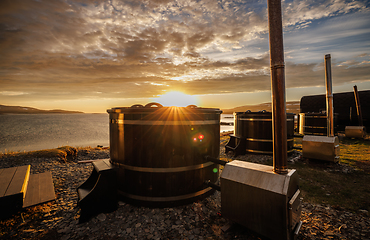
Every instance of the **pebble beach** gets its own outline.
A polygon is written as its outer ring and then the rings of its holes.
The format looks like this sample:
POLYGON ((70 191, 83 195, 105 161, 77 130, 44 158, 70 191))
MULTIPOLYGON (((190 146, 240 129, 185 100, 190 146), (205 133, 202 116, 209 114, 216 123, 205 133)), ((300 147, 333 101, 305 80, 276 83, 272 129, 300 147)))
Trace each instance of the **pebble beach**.
MULTIPOLYGON (((234 224, 222 217, 221 208, 221 193, 217 191, 212 195, 202 200, 186 205, 168 208, 151 208, 134 206, 121 201, 116 211, 108 213, 101 213, 83 223, 79 223, 80 210, 77 206, 77 187, 87 179, 92 170, 92 163, 77 163, 83 160, 104 159, 109 157, 109 148, 88 148, 77 150, 75 157, 62 159, 56 156, 52 158, 19 156, 10 154, 4 155, 0 158, 0 168, 5 168, 31 164, 31 174, 52 171, 56 200, 43 204, 25 209, 9 218, 4 220, 0 220, 0 239, 59 239, 63 240, 72 239, 263 239, 262 237, 237 224, 234 224)), ((308 203, 303 200, 301 220, 303 224, 297 239, 370 239, 370 221, 368 211, 356 212, 356 213, 334 208, 328 205, 317 205, 308 203)), ((271 156, 247 154, 237 159, 260 163, 271 160, 271 156)), ((293 162, 301 159, 300 152, 295 152, 289 156, 289 161, 293 162)), ((221 144, 220 155, 226 157, 223 144, 221 144)))

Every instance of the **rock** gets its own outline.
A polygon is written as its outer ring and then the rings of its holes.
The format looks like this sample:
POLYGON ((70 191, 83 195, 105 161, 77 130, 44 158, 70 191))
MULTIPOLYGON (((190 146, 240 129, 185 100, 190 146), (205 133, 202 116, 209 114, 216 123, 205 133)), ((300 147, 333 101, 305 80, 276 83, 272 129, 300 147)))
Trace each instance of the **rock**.
POLYGON ((66 233, 70 231, 70 228, 68 227, 66 227, 62 229, 57 231, 59 233, 66 233))
POLYGON ((103 213, 102 213, 98 215, 97 218, 98 220, 102 222, 106 220, 106 215, 103 213))
POLYGON ((368 211, 363 209, 360 209, 359 212, 366 214, 368 214, 368 211))
POLYGON ((69 240, 70 239, 70 235, 65 235, 60 238, 62 240, 69 240))
POLYGON ((326 231, 324 234, 324 236, 334 236, 335 235, 334 232, 330 231, 326 231))

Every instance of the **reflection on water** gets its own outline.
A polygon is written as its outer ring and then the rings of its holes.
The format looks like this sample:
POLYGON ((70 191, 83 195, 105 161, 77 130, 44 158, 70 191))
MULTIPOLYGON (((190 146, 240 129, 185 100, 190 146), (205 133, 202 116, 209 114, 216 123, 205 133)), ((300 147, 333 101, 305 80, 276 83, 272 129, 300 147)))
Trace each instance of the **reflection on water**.
MULTIPOLYGON (((221 117, 220 122, 223 123, 232 123, 233 125, 234 121, 234 117, 233 114, 221 114, 221 117)), ((234 131, 234 126, 232 125, 227 125, 221 124, 220 128, 220 132, 223 132, 234 131)))
POLYGON ((6 115, 0 115, 0 152, 19 151, 28 151, 55 148, 67 145, 76 147, 80 147, 90 146, 95 147, 98 145, 109 146, 109 118, 108 114, 8 114, 6 115))

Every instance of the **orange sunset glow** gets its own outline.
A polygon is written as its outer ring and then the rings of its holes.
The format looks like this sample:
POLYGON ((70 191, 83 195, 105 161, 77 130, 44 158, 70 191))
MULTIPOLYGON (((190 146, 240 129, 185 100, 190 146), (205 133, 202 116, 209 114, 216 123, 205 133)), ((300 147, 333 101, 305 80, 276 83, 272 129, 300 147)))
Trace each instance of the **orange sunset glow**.
MULTIPOLYGON (((12 106, 24 106, 45 109, 60 109, 102 113, 113 106, 129 106, 136 103, 145 104, 158 97, 166 105, 178 104, 186 106, 185 100, 207 107, 231 108, 239 106, 271 102, 267 7, 267 1, 170 1, 166 0, 138 1, 127 0, 97 1, 39 1, 16 0, 12 1, 0 1, 0 104, 12 106), (185 92, 188 96, 183 95, 172 96, 173 91, 185 92)), ((351 91, 355 83, 360 91, 370 89, 370 55, 368 44, 370 29, 370 16, 368 3, 359 0, 341 1, 330 0, 324 2, 287 0, 282 2, 283 16, 287 101, 299 101, 302 96, 325 93, 323 55, 330 53, 333 60, 333 92, 351 91)))

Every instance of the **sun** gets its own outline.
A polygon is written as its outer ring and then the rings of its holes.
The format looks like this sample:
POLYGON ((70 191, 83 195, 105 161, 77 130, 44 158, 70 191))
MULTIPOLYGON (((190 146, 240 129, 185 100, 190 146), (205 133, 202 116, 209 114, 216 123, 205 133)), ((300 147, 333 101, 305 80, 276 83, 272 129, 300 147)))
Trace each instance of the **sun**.
POLYGON ((157 102, 163 105, 164 106, 168 106, 168 107, 172 106, 181 107, 185 107, 189 105, 197 105, 197 97, 180 92, 176 91, 172 91, 162 95, 161 95, 157 98, 153 99, 153 101, 157 102))

